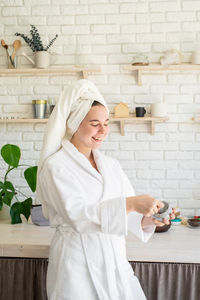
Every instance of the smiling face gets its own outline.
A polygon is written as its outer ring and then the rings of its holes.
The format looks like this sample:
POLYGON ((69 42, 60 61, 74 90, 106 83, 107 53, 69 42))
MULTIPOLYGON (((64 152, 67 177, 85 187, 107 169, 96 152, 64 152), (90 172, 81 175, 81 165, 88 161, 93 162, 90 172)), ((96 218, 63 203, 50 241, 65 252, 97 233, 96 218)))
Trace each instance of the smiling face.
POLYGON ((90 110, 86 116, 83 120, 78 129, 73 136, 71 141, 80 152, 87 153, 92 151, 90 150, 100 147, 101 144, 107 135, 109 131, 108 120, 109 122, 108 113, 104 106, 99 104, 99 105, 92 106, 90 110))

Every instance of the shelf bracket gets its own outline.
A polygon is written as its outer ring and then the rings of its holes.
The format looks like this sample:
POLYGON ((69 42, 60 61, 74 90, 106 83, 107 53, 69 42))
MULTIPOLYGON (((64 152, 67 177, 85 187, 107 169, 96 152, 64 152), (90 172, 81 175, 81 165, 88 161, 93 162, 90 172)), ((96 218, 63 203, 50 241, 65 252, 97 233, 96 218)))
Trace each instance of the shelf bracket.
POLYGON ((88 78, 88 72, 84 70, 83 69, 82 74, 83 78, 86 79, 88 78))
POLYGON ((120 131, 122 136, 124 136, 125 135, 124 124, 125 123, 122 119, 120 122, 120 131))
POLYGON ((152 120, 151 123, 151 134, 154 135, 155 133, 155 121, 152 120))
POLYGON ((142 71, 140 70, 138 70, 138 85, 141 86, 142 84, 142 71))

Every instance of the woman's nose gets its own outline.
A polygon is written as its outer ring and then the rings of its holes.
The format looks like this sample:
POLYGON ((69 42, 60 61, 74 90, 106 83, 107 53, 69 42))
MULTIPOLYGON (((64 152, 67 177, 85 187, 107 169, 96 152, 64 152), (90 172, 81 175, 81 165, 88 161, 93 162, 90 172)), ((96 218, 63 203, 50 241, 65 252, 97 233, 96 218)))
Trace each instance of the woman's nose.
POLYGON ((101 133, 105 133, 105 129, 104 126, 100 126, 99 131, 101 133))

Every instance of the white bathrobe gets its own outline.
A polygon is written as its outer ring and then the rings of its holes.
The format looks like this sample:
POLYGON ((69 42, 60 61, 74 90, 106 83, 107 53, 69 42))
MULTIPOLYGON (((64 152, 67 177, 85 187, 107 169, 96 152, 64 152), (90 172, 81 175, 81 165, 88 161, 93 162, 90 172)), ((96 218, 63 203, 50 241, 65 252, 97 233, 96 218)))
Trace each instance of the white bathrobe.
POLYGON ((103 154, 98 150, 93 151, 94 158, 99 172, 92 166, 85 156, 81 153, 67 140, 63 140, 61 149, 46 160, 40 175, 41 187, 49 212, 50 225, 57 228, 51 243, 47 276, 47 292, 49 300, 142 300, 146 298, 134 273, 126 258, 125 237, 129 229, 145 242, 149 239, 155 229, 154 225, 145 233, 141 227, 142 215, 134 212, 127 217, 125 201, 125 196, 134 196, 134 191, 127 177, 117 161, 103 154))

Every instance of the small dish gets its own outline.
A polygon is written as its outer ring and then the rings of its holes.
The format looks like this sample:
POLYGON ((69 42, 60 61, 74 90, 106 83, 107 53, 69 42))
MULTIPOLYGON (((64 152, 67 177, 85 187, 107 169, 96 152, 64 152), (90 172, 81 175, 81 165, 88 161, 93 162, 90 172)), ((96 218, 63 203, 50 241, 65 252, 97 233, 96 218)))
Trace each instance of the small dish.
POLYGON ((148 57, 145 55, 141 53, 136 53, 138 54, 134 56, 132 61, 132 65, 148 65, 149 63, 148 57))
POLYGON ((200 220, 195 218, 193 219, 188 219, 187 221, 189 225, 193 227, 197 227, 200 226, 200 220))
POLYGON ((172 225, 176 225, 176 226, 181 224, 181 220, 182 221, 180 218, 176 218, 171 220, 172 225))

